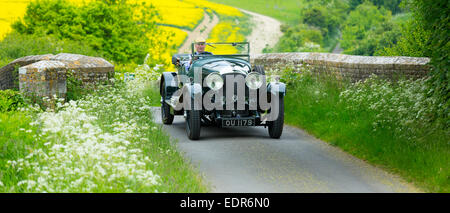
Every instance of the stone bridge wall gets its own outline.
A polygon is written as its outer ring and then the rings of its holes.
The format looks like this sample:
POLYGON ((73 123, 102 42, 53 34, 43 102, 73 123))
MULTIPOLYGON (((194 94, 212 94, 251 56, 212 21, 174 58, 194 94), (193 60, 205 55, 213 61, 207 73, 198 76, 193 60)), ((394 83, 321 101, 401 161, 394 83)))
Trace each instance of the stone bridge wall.
POLYGON ((415 79, 424 77, 428 74, 429 70, 428 64, 430 60, 429 58, 417 57, 406 57, 362 56, 357 56, 340 54, 326 53, 268 53, 255 55, 251 57, 252 64, 264 66, 266 70, 281 68, 292 65, 305 64, 309 65, 314 73, 333 73, 349 79, 353 81, 363 80, 374 74, 384 78, 394 80, 403 77, 415 79))
POLYGON ((54 55, 48 54, 46 55, 27 56, 15 60, 0 69, 0 89, 4 90, 7 89, 19 89, 18 74, 18 68, 24 66, 37 62, 44 60, 50 60, 50 58, 54 55))
POLYGON ((25 93, 41 96, 48 96, 57 95, 60 97, 65 97, 67 90, 67 76, 73 76, 73 78, 81 82, 82 86, 87 86, 94 85, 100 82, 108 81, 109 79, 114 77, 114 66, 110 63, 102 58, 92 57, 74 54, 61 53, 57 55, 48 55, 28 56, 17 59, 0 69, 0 89, 11 89, 15 88, 20 90, 25 93))

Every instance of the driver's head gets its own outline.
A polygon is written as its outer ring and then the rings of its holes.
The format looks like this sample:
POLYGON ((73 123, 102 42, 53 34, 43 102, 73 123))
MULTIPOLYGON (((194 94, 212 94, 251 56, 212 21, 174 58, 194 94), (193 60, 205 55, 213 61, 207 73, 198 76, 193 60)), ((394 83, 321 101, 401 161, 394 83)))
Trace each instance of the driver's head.
POLYGON ((204 38, 200 37, 198 37, 195 41, 195 48, 197 53, 201 54, 201 53, 205 52, 206 40, 204 38))

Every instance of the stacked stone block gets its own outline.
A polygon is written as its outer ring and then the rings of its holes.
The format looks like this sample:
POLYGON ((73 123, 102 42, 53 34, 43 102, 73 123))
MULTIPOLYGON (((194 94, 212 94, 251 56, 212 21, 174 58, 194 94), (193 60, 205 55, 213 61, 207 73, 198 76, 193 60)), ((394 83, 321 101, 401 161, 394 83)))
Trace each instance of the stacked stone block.
POLYGON ((41 61, 19 68, 19 80, 20 90, 30 95, 43 97, 56 95, 59 97, 64 97, 67 92, 66 85, 66 65, 59 61, 41 61))
POLYGON ((7 89, 19 89, 17 68, 41 61, 42 60, 50 60, 50 58, 54 55, 48 54, 46 55, 40 55, 28 56, 17 59, 13 61, 7 65, 1 68, 0 69, 0 89, 4 90, 7 89))
POLYGON ((42 96, 51 96, 56 95, 59 97, 65 97, 67 90, 67 82, 68 76, 73 78, 82 83, 82 86, 90 88, 102 82, 108 81, 114 77, 114 66, 110 63, 102 58, 72 54, 62 53, 57 55, 49 55, 29 56, 18 59, 12 62, 6 66, 0 69, 0 89, 11 89, 19 87, 22 92, 33 95, 42 96), (16 74, 17 67, 20 67, 16 74), (15 84, 18 80, 19 84, 15 84))

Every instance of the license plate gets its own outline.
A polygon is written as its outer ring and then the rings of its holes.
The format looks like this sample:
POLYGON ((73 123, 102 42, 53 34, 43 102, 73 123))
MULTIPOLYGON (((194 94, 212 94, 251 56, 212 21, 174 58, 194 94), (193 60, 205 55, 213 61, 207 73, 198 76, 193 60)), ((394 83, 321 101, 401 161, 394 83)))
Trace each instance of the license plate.
POLYGON ((255 126, 255 119, 223 119, 222 122, 222 126, 226 127, 227 126, 255 126))

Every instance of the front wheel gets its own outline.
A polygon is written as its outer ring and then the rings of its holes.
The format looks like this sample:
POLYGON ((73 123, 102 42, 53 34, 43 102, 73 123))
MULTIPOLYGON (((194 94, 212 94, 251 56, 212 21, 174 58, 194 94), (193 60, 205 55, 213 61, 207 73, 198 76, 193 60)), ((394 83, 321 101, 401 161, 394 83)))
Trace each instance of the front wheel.
MULTIPOLYGON (((162 96, 161 111, 161 118, 163 123, 166 124, 172 124, 172 123, 174 119, 174 114, 173 116, 170 112, 170 106, 166 103, 164 99, 166 95, 165 93, 165 89, 164 89, 163 92, 162 96)), ((162 88, 166 88, 165 87, 165 85, 163 85, 164 87, 162 88)))
POLYGON ((186 110, 186 129, 187 135, 190 140, 198 140, 200 136, 201 122, 201 118, 200 111, 198 110, 186 110))
POLYGON ((278 115, 276 119, 277 120, 271 121, 269 123, 268 128, 269 136, 276 139, 280 138, 283 130, 284 120, 284 95, 280 94, 279 95, 279 100, 278 109, 275 107, 274 111, 275 110, 278 110, 278 115))

